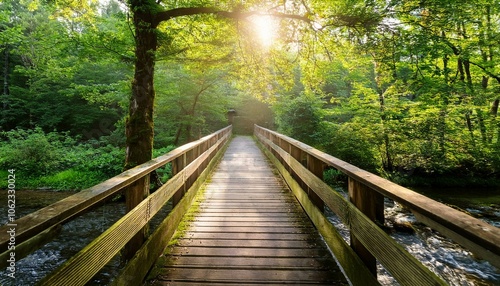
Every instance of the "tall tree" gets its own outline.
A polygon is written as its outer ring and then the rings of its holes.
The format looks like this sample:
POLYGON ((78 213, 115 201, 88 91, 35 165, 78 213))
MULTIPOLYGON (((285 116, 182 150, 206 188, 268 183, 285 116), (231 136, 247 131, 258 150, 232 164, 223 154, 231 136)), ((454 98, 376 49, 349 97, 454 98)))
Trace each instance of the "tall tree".
MULTIPOLYGON (((135 44, 135 69, 129 106, 129 113, 126 123, 127 149, 126 168, 131 168, 150 160, 152 156, 154 133, 153 113, 155 97, 154 80, 155 64, 159 43, 159 24, 176 18, 188 16, 213 15, 220 18, 237 20, 244 19, 262 12, 244 10, 256 3, 245 3, 247 7, 240 5, 232 6, 231 2, 227 3, 222 2, 217 6, 204 6, 205 2, 188 1, 178 5, 185 5, 184 7, 152 0, 129 0, 128 4, 133 20, 135 44)), ((126 190, 127 209, 132 209, 149 194, 149 178, 145 177, 132 185, 126 190)), ((143 242, 147 234, 147 227, 132 239, 127 248, 125 258, 131 257, 143 242)), ((307 17, 284 13, 278 10, 269 13, 276 17, 310 21, 307 17)))

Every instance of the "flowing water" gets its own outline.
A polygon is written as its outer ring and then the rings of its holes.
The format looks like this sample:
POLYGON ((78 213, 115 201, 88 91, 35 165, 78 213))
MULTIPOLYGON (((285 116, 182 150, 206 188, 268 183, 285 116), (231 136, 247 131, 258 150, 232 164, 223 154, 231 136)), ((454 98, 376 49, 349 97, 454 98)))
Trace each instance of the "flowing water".
MULTIPOLYGON (((61 232, 56 238, 28 256, 16 262, 17 271, 14 279, 7 276, 8 272, 3 269, 0 273, 0 285, 33 285, 74 255, 112 225, 125 214, 125 204, 121 202, 109 202, 64 224, 61 232)), ((16 191, 16 217, 20 217, 72 194, 65 192, 42 191, 16 191)), ((117 255, 87 284, 93 286, 108 285, 121 269, 119 255, 117 255)), ((0 213, 6 216, 0 216, 0 223, 4 225, 7 221, 6 192, 0 192, 0 213)), ((151 229, 158 225, 171 208, 171 204, 167 204, 152 220, 151 229)))
MULTIPOLYGON (((480 286, 493 285, 500 285, 500 271, 487 262, 478 260, 468 251, 437 233, 424 225, 417 223, 411 212, 387 199, 385 213, 387 221, 410 222, 417 231, 413 234, 394 232, 390 235, 433 271, 443 278, 451 285, 476 285, 480 286)), ((124 204, 119 202, 112 202, 87 213, 65 224, 60 235, 42 248, 23 259, 16 262, 17 271, 15 280, 7 276, 7 270, 0 271, 0 285, 30 285, 34 284, 80 250, 125 214, 124 204)), ((435 190, 420 190, 418 191, 433 198, 454 205, 495 226, 500 228, 500 190, 487 191, 435 190)), ((16 217, 27 214, 71 194, 47 191, 17 191, 16 217)), ((115 257, 88 285, 107 285, 120 270, 119 258, 115 257)), ((0 195, 0 215, 0 223, 5 224, 7 220, 7 195, 4 190, 0 195)), ((379 265, 379 281, 384 285, 397 285, 393 278, 379 265)), ((344 239, 349 240, 349 232, 332 213, 328 213, 329 218, 339 229, 344 239)), ((167 205, 159 216, 155 217, 152 228, 168 213, 171 206, 167 205)))
MULTIPOLYGON (((401 224, 410 223, 415 232, 411 233, 394 231, 389 234, 410 253, 450 285, 465 286, 474 285, 481 286, 500 285, 500 270, 485 261, 476 259, 472 253, 449 239, 442 236, 437 232, 418 222, 410 211, 386 198, 385 203, 385 210, 386 224, 390 226, 394 222, 401 224)), ((500 227, 500 190, 447 189, 426 189, 417 191, 436 200, 437 200, 462 210, 496 227, 500 227)), ((379 263, 378 268, 378 280, 383 285, 399 285, 392 276, 379 263)), ((328 217, 337 227, 345 240, 349 242, 349 231, 332 212, 327 212, 328 217)), ((348 195, 340 188, 336 188, 346 197, 348 195)))

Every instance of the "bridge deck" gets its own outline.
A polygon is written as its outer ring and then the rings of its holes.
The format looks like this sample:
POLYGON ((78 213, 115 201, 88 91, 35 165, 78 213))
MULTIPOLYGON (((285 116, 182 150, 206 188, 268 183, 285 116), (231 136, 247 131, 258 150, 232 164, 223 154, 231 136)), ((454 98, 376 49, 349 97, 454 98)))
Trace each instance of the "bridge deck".
POLYGON ((174 246, 170 247, 164 257, 157 262, 154 278, 149 281, 149 285, 247 285, 264 284, 268 285, 285 283, 303 285, 308 284, 347 285, 345 278, 313 226, 290 191, 276 174, 254 141, 249 137, 236 137, 231 143, 210 181, 206 183, 204 197, 199 203, 199 210, 195 215, 185 218, 188 223, 184 235, 174 246))

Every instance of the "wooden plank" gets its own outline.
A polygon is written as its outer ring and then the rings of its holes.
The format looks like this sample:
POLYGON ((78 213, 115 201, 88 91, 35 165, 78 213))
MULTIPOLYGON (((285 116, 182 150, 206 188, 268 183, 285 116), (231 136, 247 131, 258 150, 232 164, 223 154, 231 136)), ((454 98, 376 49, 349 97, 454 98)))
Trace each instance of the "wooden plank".
MULTIPOLYGON (((380 194, 371 190, 364 185, 363 185, 349 177, 348 183, 349 201, 370 219, 380 225, 384 225, 384 197, 380 194)), ((357 238, 355 234, 351 232, 351 246, 371 272, 375 277, 377 274, 377 260, 361 242, 357 238)))
POLYGON ((256 212, 275 213, 293 213, 298 211, 291 211, 288 209, 277 209, 273 207, 245 208, 227 207, 227 208, 216 206, 218 207, 201 207, 199 208, 209 213, 224 213, 228 212, 232 213, 236 211, 240 213, 252 213, 256 212))
POLYGON ((283 282, 287 283, 308 282, 313 282, 317 283, 318 279, 324 283, 328 281, 334 282, 337 280, 337 276, 330 271, 320 269, 316 270, 302 269, 216 269, 183 268, 168 268, 164 271, 169 280, 177 281, 176 280, 184 281, 201 282, 211 283, 214 282, 224 282, 228 281, 232 282, 253 283, 272 283, 283 282))
POLYGON ((241 239, 264 240, 306 240, 315 239, 311 233, 256 233, 247 233, 243 232, 239 233, 213 232, 186 232, 184 238, 209 239, 219 239, 223 240, 234 239, 241 239))
POLYGON ((195 227, 201 226, 212 227, 254 227, 252 228, 261 227, 286 227, 288 228, 293 227, 306 228, 310 228, 310 224, 303 221, 299 221, 293 223, 289 221, 281 222, 273 221, 269 222, 269 221, 264 222, 252 221, 202 221, 194 220, 189 224, 195 227))
MULTIPOLYGON (((154 271, 156 274, 150 284, 155 285, 182 282, 192 285, 200 284, 209 285, 223 282, 228 285, 249 283, 258 284, 280 283, 295 284, 348 284, 339 268, 312 225, 307 219, 290 192, 283 192, 284 184, 274 177, 272 188, 265 189, 266 184, 261 183, 268 175, 261 178, 257 176, 253 180, 259 187, 255 193, 249 186, 255 185, 250 178, 245 179, 246 192, 239 191, 234 186, 241 185, 241 179, 212 180, 213 185, 208 186, 205 195, 206 200, 197 206, 198 214, 186 218, 189 225, 181 238, 169 250, 166 256, 154 271), (220 186, 221 193, 216 192, 220 186)), ((237 137, 229 147, 222 162, 237 161, 238 156, 229 156, 233 152, 250 154, 260 158, 265 158, 251 139, 237 137), (239 140, 241 145, 233 144, 239 140)), ((230 164, 226 163, 224 169, 215 172, 231 172, 230 164)), ((269 165, 268 161, 260 159, 257 166, 269 165)), ((250 168, 254 166, 243 166, 239 162, 237 167, 250 168)))
MULTIPOLYGON (((209 283, 205 282, 199 282, 187 281, 189 282, 181 281, 156 281, 154 285, 163 286, 161 285, 170 286, 226 286, 255 286, 255 283, 242 283, 240 282, 234 283, 222 282, 224 283, 213 282, 209 283)), ((306 282, 304 281, 294 282, 291 281, 286 284, 305 285, 325 285, 331 286, 331 284, 324 284, 312 282, 306 282)), ((274 286, 283 286, 284 283, 281 282, 277 283, 263 281, 259 283, 259 285, 274 286)))
POLYGON ((207 212, 203 214, 206 215, 216 217, 263 217, 261 216, 270 217, 295 217, 295 214, 294 214, 287 212, 246 212, 236 213, 232 212, 228 213, 214 212, 207 212))
POLYGON ((201 221, 214 222, 218 221, 231 222, 270 222, 277 222, 275 223, 287 222, 291 223, 302 222, 307 218, 303 217, 295 217, 297 216, 289 217, 290 216, 284 217, 220 217, 204 215, 200 215, 195 217, 186 218, 186 221, 196 221, 203 222, 201 221))
MULTIPOLYGON (((194 142, 182 146, 162 156, 156 158, 146 163, 131 169, 88 189, 84 190, 55 203, 16 220, 13 224, 17 224, 16 233, 16 243, 21 243, 26 240, 47 229, 54 225, 63 223, 89 209, 97 205, 120 191, 125 187, 155 170, 165 165, 185 152, 203 143, 220 134, 225 134, 232 129, 228 127, 215 133, 202 138, 194 142)), ((7 246, 9 241, 8 225, 0 226, 0 251, 7 250, 7 246)))
POLYGON ((206 207, 207 209, 210 208, 255 208, 261 206, 265 208, 274 208, 286 206, 287 201, 280 199, 275 200, 267 200, 258 202, 254 201, 250 202, 244 202, 232 200, 223 200, 219 201, 215 200, 211 203, 201 203, 200 206, 201 208, 206 207))
MULTIPOLYGON (((406 251, 358 209, 350 203, 345 202, 341 203, 346 200, 325 183, 310 172, 294 159, 289 156, 287 158, 285 151, 281 149, 265 138, 262 138, 267 145, 274 149, 276 153, 284 156, 295 173, 299 174, 303 181, 319 195, 332 210, 340 212, 336 213, 351 230, 351 231, 362 243, 381 263, 397 280, 402 285, 415 285, 415 283, 422 285, 445 285, 447 284, 419 262, 419 261, 406 251)), ((273 160, 275 164, 279 164, 277 160, 273 160)), ((290 179, 289 184, 293 183, 290 179)), ((284 170, 283 166, 280 170, 284 170)), ((347 266, 349 264, 341 264, 347 266)))
MULTIPOLYGON (((175 261, 175 267, 181 267, 185 266, 195 268, 195 267, 218 268, 225 268, 229 269, 234 268, 263 268, 261 267, 277 269, 330 269, 332 265, 328 263, 332 260, 328 258, 320 257, 312 257, 300 259, 292 257, 227 257, 223 259, 213 259, 213 257, 180 256, 179 256, 177 256, 171 261, 175 261)), ((170 267, 168 264, 163 267, 170 267)))
POLYGON ((198 226, 197 229, 198 232, 214 232, 237 233, 265 233, 263 234, 277 233, 281 234, 286 233, 307 233, 315 230, 313 227, 257 227, 247 226, 249 227, 242 226, 238 227, 224 226, 215 227, 207 226, 198 226))
POLYGON ((337 281, 338 276, 330 271, 320 270, 309 270, 293 269, 289 270, 269 269, 210 269, 188 268, 167 268, 163 275, 166 279, 174 281, 178 280, 183 281, 210 283, 217 282, 224 282, 228 281, 232 282, 251 283, 280 283, 278 282, 291 283, 303 282, 315 283, 319 280, 324 283, 330 281, 333 283, 337 281))
POLYGON ((321 160, 328 165, 333 167, 342 172, 348 176, 385 196, 390 198, 409 208, 414 212, 419 214, 422 219, 435 229, 467 248, 480 257, 487 260, 500 269, 500 229, 448 206, 433 200, 378 176, 311 147, 301 142, 267 129, 260 127, 255 127, 261 139, 268 140, 261 134, 268 133, 287 141, 294 146, 321 160))
MULTIPOLYGON (((196 169, 187 167, 176 175, 168 182, 161 187, 135 208, 124 216, 102 234, 83 249, 48 276, 42 280, 41 284, 50 285, 84 285, 106 264, 118 253, 121 249, 148 221, 153 216, 160 210, 163 204, 167 202, 184 182, 184 178, 190 177, 191 173, 196 169)), ((217 145, 223 144, 224 139, 221 139, 217 144, 213 146, 202 155, 191 163, 193 165, 198 165, 217 149, 217 145)))
POLYGON ((245 248, 237 247, 203 247, 197 246, 195 247, 176 247, 171 253, 172 255, 185 256, 210 256, 215 258, 218 257, 286 257, 294 258, 323 257, 328 257, 329 253, 325 252, 325 248, 317 249, 319 248, 312 249, 306 248, 302 249, 298 248, 289 248, 285 249, 277 248, 253 248, 243 247, 245 248))
POLYGON ((229 239, 225 240, 219 239, 201 239, 186 238, 178 240, 177 245, 181 247, 209 247, 214 248, 221 247, 223 248, 228 247, 235 248, 233 247, 244 248, 292 248, 301 249, 306 248, 306 249, 318 247, 318 242, 313 241, 309 241, 305 244, 303 240, 286 240, 252 239, 253 240, 245 239, 229 239))
POLYGON ((112 285, 140 285, 156 260, 165 248, 175 232, 183 216, 191 205, 199 189, 211 172, 218 161, 224 149, 219 153, 206 167, 197 180, 184 196, 172 210, 167 217, 158 227, 155 231, 148 239, 139 252, 127 264, 113 282, 112 285))

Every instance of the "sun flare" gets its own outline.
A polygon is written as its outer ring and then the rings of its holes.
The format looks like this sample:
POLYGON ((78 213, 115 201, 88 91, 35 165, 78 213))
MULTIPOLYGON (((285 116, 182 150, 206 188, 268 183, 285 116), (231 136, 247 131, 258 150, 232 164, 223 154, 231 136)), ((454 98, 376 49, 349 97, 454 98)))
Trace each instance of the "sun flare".
POLYGON ((277 35, 278 25, 276 21, 272 16, 266 15, 253 15, 250 19, 257 37, 259 38, 261 44, 265 47, 270 47, 273 43, 277 35))

